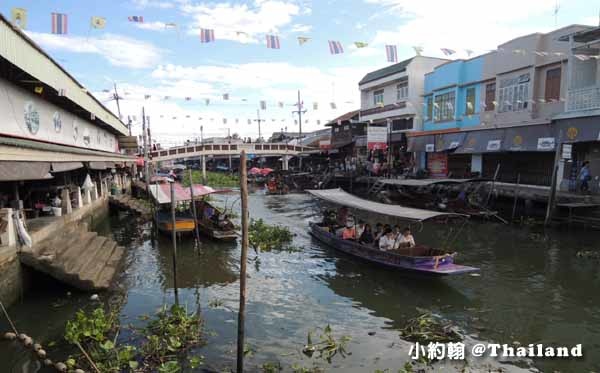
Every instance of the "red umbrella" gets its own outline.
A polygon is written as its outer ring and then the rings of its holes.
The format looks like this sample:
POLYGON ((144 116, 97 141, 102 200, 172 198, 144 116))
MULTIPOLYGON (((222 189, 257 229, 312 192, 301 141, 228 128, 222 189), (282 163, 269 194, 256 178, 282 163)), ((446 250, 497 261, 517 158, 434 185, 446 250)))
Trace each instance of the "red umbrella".
POLYGON ((254 167, 252 168, 248 171, 250 175, 256 175, 261 174, 261 169, 257 168, 258 167, 254 167))
POLYGON ((263 176, 267 176, 269 174, 274 171, 273 169, 269 168, 264 168, 260 170, 260 171, 263 176))

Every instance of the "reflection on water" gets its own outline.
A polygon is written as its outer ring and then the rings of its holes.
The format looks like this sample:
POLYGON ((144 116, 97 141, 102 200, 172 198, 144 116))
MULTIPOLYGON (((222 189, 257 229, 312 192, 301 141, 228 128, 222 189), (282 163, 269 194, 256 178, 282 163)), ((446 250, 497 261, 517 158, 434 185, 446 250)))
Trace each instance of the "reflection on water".
MULTIPOLYGON (((319 204, 308 195, 266 196, 258 192, 249 198, 252 217, 287 226, 296 234, 295 243, 301 250, 297 252, 260 253, 260 267, 249 266, 247 321, 247 342, 256 352, 248 361, 249 370, 255 370, 261 362, 281 360, 286 367, 293 362, 310 365, 299 353, 309 331, 330 324, 336 335, 348 335, 353 338, 348 348, 354 353, 346 359, 336 359, 331 370, 363 372, 389 368, 395 371, 407 360, 405 345, 399 339, 398 330, 407 319, 417 314, 417 307, 433 310, 456 323, 469 334, 483 340, 505 343, 539 343, 563 345, 584 344, 585 359, 577 361, 536 361, 536 365, 547 371, 587 371, 600 369, 600 295, 596 289, 600 282, 597 262, 574 257, 577 250, 595 250, 595 234, 586 232, 545 234, 529 229, 518 229, 501 225, 469 222, 451 247, 459 252, 457 262, 482 268, 480 277, 465 276, 434 280, 407 278, 396 272, 367 264, 323 246, 307 234, 308 221, 317 218, 319 204)), ((200 252, 195 251, 190 239, 178 244, 178 295, 180 303, 201 311, 206 321, 209 344, 196 352, 205 356, 211 367, 218 369, 234 366, 238 298, 239 244, 204 240, 200 252)), ((101 224, 99 230, 113 235, 128 250, 129 256, 122 282, 127 294, 121 317, 121 322, 141 325, 138 315, 152 313, 163 304, 174 302, 171 241, 166 237, 152 235, 150 224, 137 223, 127 214, 118 214, 101 224)), ((28 294, 24 302, 10 309, 18 325, 42 341, 59 340, 66 320, 79 308, 89 302, 84 295, 65 296, 65 289, 52 288, 28 294)), ((34 372, 38 369, 29 359, 29 353, 0 342, 0 362, 15 372, 34 372)), ((426 225, 414 235, 419 242, 440 246, 446 242, 449 226, 426 225)), ((230 205, 237 196, 218 196, 230 205)), ((7 329, 3 320, 0 326, 7 329)))

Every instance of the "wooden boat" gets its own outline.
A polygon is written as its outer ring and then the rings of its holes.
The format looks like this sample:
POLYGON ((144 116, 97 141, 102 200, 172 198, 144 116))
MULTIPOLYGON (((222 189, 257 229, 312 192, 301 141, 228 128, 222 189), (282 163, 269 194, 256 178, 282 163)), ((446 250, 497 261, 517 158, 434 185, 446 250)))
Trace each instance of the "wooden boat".
MULTIPOLYGON (((149 185, 149 189, 151 194, 161 209, 155 215, 155 221, 160 232, 171 234, 173 230, 177 233, 193 232, 196 227, 196 219, 192 214, 185 212, 177 212, 176 217, 175 226, 173 226, 171 207, 171 203, 179 204, 191 201, 191 193, 189 187, 187 188, 178 183, 170 182, 166 182, 163 180, 157 180, 157 183, 149 185), (175 196, 175 201, 171 201, 171 185, 173 188, 173 192, 175 196)), ((194 199, 217 192, 212 188, 200 185, 194 185, 194 199)))
POLYGON ((234 241, 239 237, 235 230, 234 225, 229 219, 225 219, 224 227, 219 227, 213 219, 209 219, 205 217, 204 212, 206 208, 212 208, 216 213, 221 214, 218 210, 206 201, 196 201, 196 210, 198 215, 196 222, 200 233, 216 240, 225 241, 234 241))
MULTIPOLYGON (((340 251, 366 261, 403 272, 431 277, 436 277, 461 274, 480 271, 478 268, 455 264, 454 260, 456 253, 420 245, 413 247, 390 251, 382 251, 366 245, 362 245, 355 241, 342 239, 316 223, 310 223, 310 232, 318 240, 340 251)), ((339 205, 394 217, 409 221, 422 223, 427 220, 441 218, 459 217, 459 214, 443 213, 439 212, 378 203, 362 199, 347 193, 340 189, 332 189, 328 190, 309 190, 308 192, 322 199, 339 205)))
MULTIPOLYGON (((176 214, 175 229, 176 233, 180 233, 191 232, 195 229, 195 219, 191 215, 185 214, 176 214)), ((173 230, 173 226, 172 217, 171 213, 166 211, 160 211, 156 213, 155 220, 159 231, 165 233, 171 234, 173 230)))

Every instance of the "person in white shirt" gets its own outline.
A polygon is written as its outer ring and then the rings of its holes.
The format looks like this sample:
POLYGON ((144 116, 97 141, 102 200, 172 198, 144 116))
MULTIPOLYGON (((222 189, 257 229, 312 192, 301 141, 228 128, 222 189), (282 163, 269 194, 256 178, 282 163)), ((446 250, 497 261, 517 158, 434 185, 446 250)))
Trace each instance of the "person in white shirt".
POLYGON ((394 249, 394 241, 395 241, 393 232, 391 228, 387 228, 384 232, 384 233, 379 240, 379 249, 382 251, 386 251, 394 249))
POLYGON ((357 237, 360 237, 364 231, 365 227, 365 223, 363 220, 359 220, 358 224, 356 228, 356 231, 357 237))
POLYGON ((401 235, 395 240, 394 248, 396 249, 401 248, 406 248, 406 247, 410 248, 416 246, 414 238, 411 233, 411 231, 409 227, 405 227, 401 235))

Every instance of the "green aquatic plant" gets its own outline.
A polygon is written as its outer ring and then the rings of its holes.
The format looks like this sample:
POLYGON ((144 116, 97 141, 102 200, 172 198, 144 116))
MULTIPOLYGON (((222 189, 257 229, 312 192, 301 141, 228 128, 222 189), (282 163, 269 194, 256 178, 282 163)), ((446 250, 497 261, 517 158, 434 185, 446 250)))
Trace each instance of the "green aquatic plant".
POLYGON ((347 344, 351 339, 349 336, 342 336, 336 339, 333 335, 332 328, 328 324, 320 333, 318 341, 313 341, 313 332, 309 330, 307 337, 307 342, 302 350, 303 354, 311 358, 314 356, 318 358, 323 359, 330 363, 334 357, 338 354, 344 358, 351 354, 346 350, 347 344))
POLYGON ((442 322, 442 320, 431 312, 419 309, 420 315, 407 321, 406 325, 400 331, 400 336, 404 339, 411 342, 418 342, 425 345, 431 342, 439 342, 441 343, 456 342, 462 341, 462 336, 454 330, 450 324, 442 322))
MULTIPOLYGON (((98 370, 102 372, 157 372, 174 373, 182 370, 175 358, 182 352, 203 342, 201 333, 202 321, 198 315, 188 313, 184 307, 174 305, 168 308, 164 306, 155 316, 150 318, 146 327, 139 329, 132 329, 133 334, 141 336, 141 342, 138 347, 124 343, 119 343, 117 339, 119 332, 118 318, 115 312, 106 313, 101 307, 87 313, 82 310, 77 312, 74 319, 67 322, 65 330, 65 340, 79 348, 82 354, 78 356, 72 356, 67 361, 68 370, 73 371, 77 368, 92 371, 98 370)), ((190 358, 190 366, 199 366, 202 362, 202 358, 190 358)))
POLYGON ((296 251, 297 249, 292 246, 294 234, 286 227, 275 225, 270 225, 266 223, 261 219, 252 219, 249 226, 249 244, 254 249, 257 254, 261 251, 266 252, 277 251, 296 251))

